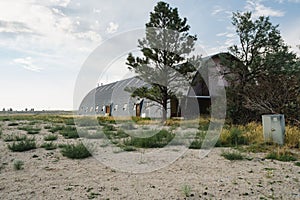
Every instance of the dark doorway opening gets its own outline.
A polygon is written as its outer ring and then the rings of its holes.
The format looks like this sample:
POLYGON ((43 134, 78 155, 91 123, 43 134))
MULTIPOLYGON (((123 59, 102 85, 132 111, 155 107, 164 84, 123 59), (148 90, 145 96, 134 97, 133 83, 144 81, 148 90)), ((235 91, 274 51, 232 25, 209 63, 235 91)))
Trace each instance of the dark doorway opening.
POLYGON ((136 107, 136 117, 140 117, 141 113, 140 110, 141 112, 141 107, 140 103, 139 103, 135 105, 136 107))
POLYGON ((179 103, 179 100, 176 98, 171 98, 171 118, 177 117, 181 117, 181 111, 179 103))
POLYGON ((105 111, 106 115, 110 116, 111 114, 111 107, 112 106, 109 105, 105 106, 105 111))

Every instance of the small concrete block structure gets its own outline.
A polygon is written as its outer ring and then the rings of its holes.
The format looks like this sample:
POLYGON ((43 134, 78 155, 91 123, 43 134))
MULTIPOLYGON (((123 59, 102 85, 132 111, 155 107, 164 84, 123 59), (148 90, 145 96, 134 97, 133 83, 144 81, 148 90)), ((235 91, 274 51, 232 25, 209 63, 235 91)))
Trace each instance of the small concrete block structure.
POLYGON ((282 145, 284 144, 285 134, 285 122, 284 115, 280 114, 274 114, 270 115, 262 115, 263 130, 264 138, 265 142, 273 142, 282 145))

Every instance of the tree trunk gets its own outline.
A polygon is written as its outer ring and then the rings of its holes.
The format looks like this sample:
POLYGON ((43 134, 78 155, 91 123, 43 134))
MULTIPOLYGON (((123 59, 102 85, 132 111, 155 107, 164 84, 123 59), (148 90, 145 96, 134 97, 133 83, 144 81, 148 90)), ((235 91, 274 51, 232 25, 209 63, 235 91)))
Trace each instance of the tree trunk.
POLYGON ((162 107, 163 105, 162 118, 162 122, 164 123, 167 119, 167 98, 165 95, 163 98, 163 102, 162 107))

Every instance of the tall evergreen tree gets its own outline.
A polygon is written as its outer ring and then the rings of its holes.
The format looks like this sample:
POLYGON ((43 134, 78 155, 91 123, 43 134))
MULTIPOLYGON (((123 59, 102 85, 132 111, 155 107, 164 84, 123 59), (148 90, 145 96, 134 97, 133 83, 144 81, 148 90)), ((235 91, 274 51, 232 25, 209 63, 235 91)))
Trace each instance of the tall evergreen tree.
POLYGON ((189 55, 194 49, 194 45, 197 37, 188 33, 190 27, 187 23, 187 18, 180 18, 177 8, 171 8, 166 2, 158 2, 153 12, 150 12, 150 21, 146 25, 146 33, 145 38, 138 40, 138 46, 142 54, 140 57, 136 57, 131 53, 128 55, 126 64, 130 67, 127 67, 139 75, 137 76, 150 85, 150 87, 132 88, 130 89, 133 97, 137 96, 151 100, 161 105, 163 111, 162 114, 162 120, 165 121, 167 117, 167 106, 170 99, 174 97, 176 92, 176 87, 179 83, 178 79, 180 74, 180 76, 189 78, 190 73, 195 70, 189 61, 189 55))

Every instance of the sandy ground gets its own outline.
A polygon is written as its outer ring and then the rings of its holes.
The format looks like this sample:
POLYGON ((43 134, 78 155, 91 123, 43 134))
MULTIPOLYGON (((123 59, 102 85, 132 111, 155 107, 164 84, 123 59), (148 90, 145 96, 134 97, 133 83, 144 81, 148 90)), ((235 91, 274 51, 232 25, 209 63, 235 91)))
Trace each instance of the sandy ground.
MULTIPOLYGON (((72 160, 62 156, 59 149, 48 151, 41 148, 19 153, 11 152, 7 147, 7 142, 0 141, 0 199, 115 199, 300 199, 300 168, 293 163, 268 160, 262 159, 266 154, 260 153, 246 155, 253 160, 233 161, 226 160, 220 154, 227 148, 214 148, 205 158, 199 159, 199 150, 189 150, 181 157, 173 163, 164 168, 148 173, 138 174, 118 171, 104 165, 92 157, 81 160, 72 160), (24 169, 16 171, 13 167, 13 159, 24 160, 24 169), (190 188, 189 197, 184 194, 184 187, 190 188)), ((10 134, 14 128, 2 125, 3 134, 10 134)), ((43 129, 40 135, 44 135, 48 132, 43 129)), ((122 151, 117 154, 122 155, 122 151)))

